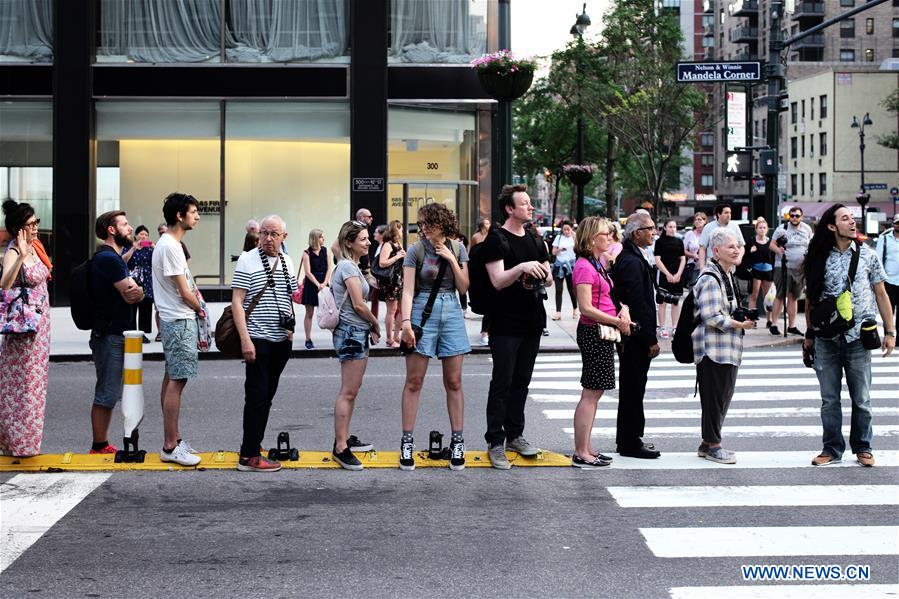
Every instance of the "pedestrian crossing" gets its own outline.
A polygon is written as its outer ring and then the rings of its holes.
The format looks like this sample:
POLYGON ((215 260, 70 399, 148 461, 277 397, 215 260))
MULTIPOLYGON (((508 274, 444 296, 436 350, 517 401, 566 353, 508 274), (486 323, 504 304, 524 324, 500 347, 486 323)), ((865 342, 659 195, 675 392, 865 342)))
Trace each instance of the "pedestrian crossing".
MULTIPOLYGON (((602 477, 603 471, 630 470, 625 486, 606 487, 616 504, 629 514, 649 552, 658 560, 713 559, 718 563, 731 557, 739 564, 833 564, 838 556, 851 556, 859 564, 886 556, 899 556, 899 526, 892 525, 896 518, 851 521, 852 510, 867 509, 894 515, 899 504, 899 484, 869 484, 884 468, 899 469, 899 452, 895 438, 899 436, 899 355, 885 359, 873 353, 871 396, 874 414, 874 444, 877 466, 861 478, 836 473, 860 467, 847 449, 843 462, 818 470, 809 464, 820 448, 820 394, 814 370, 803 367, 798 347, 791 350, 751 350, 744 353, 732 402, 723 429, 724 445, 739 444, 735 465, 723 465, 699 458, 694 451, 665 451, 697 446, 701 438, 699 397, 695 395, 695 367, 677 363, 669 353, 652 361, 644 402, 646 423, 644 440, 655 443, 663 455, 658 459, 644 460, 615 456, 611 466, 582 474, 602 477), (801 483, 800 468, 819 475, 809 484, 764 484, 786 468, 801 483), (708 485, 708 478, 676 477, 674 473, 693 470, 723 471, 726 484, 708 485), (819 519, 815 514, 835 508, 847 510, 841 520, 819 519), (701 513, 691 526, 675 515, 701 513), (666 473, 684 485, 657 484, 666 473), (640 471, 655 475, 641 485, 640 471), (775 442, 791 449, 776 451, 769 445, 775 442), (772 526, 781 517, 792 525, 772 526)), ((671 599, 689 599, 727 596, 731 598, 896 597, 895 573, 873 572, 869 578, 847 578, 841 569, 841 577, 745 579, 744 585, 732 585, 733 579, 722 576, 722 586, 672 586, 667 589, 671 599)), ((562 433, 573 440, 573 411, 580 398, 580 356, 575 354, 539 355, 529 396, 547 423, 557 423, 562 433)), ((614 389, 600 399, 593 428, 594 448, 614 451, 618 394, 614 389)), ((843 381, 844 434, 848 442, 851 401, 843 381)))

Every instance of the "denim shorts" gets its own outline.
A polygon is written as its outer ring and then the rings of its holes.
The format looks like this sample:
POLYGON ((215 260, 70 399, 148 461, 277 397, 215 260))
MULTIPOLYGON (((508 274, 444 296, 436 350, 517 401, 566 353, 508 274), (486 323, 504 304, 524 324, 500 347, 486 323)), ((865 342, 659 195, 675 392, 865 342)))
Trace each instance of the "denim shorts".
POLYGON ((196 319, 190 318, 171 321, 160 320, 160 329, 167 374, 170 380, 183 380, 197 377, 198 352, 198 325, 196 319))
POLYGON ((113 409, 122 396, 123 392, 124 352, 124 336, 120 334, 112 334, 98 335, 92 334, 89 343, 91 349, 96 372, 96 381, 94 399, 94 404, 106 408, 113 409))
MULTIPOLYGON (((421 339, 417 342, 415 352, 430 358, 436 357, 441 359, 469 353, 471 349, 460 303, 456 292, 440 292, 436 296, 431 315, 424 327, 421 339)), ((420 292, 414 298, 412 307, 411 320, 412 324, 420 324, 423 310, 430 292, 420 292)))
POLYGON ((369 340, 370 328, 340 323, 334 330, 332 336, 334 349, 338 359, 341 363, 350 361, 367 359, 369 352, 369 340))

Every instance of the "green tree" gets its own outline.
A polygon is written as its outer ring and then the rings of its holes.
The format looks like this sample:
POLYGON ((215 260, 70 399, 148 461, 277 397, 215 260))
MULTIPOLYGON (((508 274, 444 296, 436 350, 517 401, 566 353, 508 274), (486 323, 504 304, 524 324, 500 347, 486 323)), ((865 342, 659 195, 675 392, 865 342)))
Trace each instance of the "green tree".
MULTIPOLYGON (((892 114, 894 118, 899 115, 899 88, 896 88, 880 105, 888 112, 892 114)), ((890 133, 878 136, 877 141, 878 144, 891 149, 899 150, 899 135, 895 131, 890 133)))

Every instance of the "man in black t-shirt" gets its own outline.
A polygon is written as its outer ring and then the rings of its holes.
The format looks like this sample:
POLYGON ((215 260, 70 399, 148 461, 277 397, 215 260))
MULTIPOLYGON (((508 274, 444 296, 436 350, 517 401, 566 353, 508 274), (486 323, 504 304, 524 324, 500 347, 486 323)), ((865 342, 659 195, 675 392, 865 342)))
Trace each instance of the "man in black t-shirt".
POLYGON ((489 341, 493 362, 493 367, 487 403, 487 431, 485 436, 489 449, 488 454, 494 468, 508 469, 512 466, 505 455, 506 448, 522 456, 529 457, 537 455, 539 450, 528 443, 522 436, 525 424, 524 407, 546 317, 543 300, 546 296, 544 287, 552 285, 551 271, 545 245, 524 228, 532 220, 534 209, 524 185, 505 185, 499 198, 500 207, 508 217, 502 227, 492 228, 484 243, 483 253, 486 270, 498 295, 489 314, 489 341))
POLYGON ((143 289, 132 279, 122 255, 123 246, 133 243, 132 230, 123 211, 110 211, 97 218, 95 230, 97 237, 104 241, 93 258, 91 265, 91 290, 95 308, 95 322, 89 342, 95 367, 97 379, 91 415, 93 442, 90 454, 116 453, 117 448, 108 442, 108 430, 113 409, 121 398, 123 390, 124 358, 124 331, 136 329, 136 306, 144 297, 143 289))

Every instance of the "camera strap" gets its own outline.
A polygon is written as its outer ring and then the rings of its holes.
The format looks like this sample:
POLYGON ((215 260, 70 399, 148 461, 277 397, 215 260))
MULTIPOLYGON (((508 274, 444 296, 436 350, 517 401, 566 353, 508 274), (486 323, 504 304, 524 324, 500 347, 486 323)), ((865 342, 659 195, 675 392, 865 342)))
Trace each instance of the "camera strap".
POLYGON ((605 281, 609 287, 610 291, 610 296, 616 309, 616 313, 620 313, 622 306, 619 300, 618 300, 614 285, 609 275, 601 263, 594 258, 589 260, 596 270, 605 281))
POLYGON ((721 273, 727 299, 729 304, 734 302, 735 298, 737 307, 740 307, 742 303, 742 299, 739 292, 739 288, 733 284, 732 278, 729 272, 725 272, 718 262, 714 260, 711 260, 719 272, 721 273))
MULTIPOLYGON (((266 286, 271 288, 275 294, 275 306, 278 312, 279 316, 281 316, 280 306, 277 300, 277 288, 273 271, 270 266, 268 258, 269 258, 261 248, 258 248, 259 256, 268 280, 266 286)), ((283 254, 279 251, 278 256, 280 260, 282 273, 285 281, 285 286, 288 297, 291 297, 290 280, 289 272, 287 268, 286 261, 283 254)), ((293 302, 291 300, 291 314, 294 314, 293 302)), ((264 293, 265 287, 260 294, 264 293)))
POLYGON ((449 263, 441 258, 438 272, 432 284, 432 286, 426 305, 424 306, 419 327, 423 329, 432 312, 435 301, 441 285, 445 276, 446 270, 449 263))

